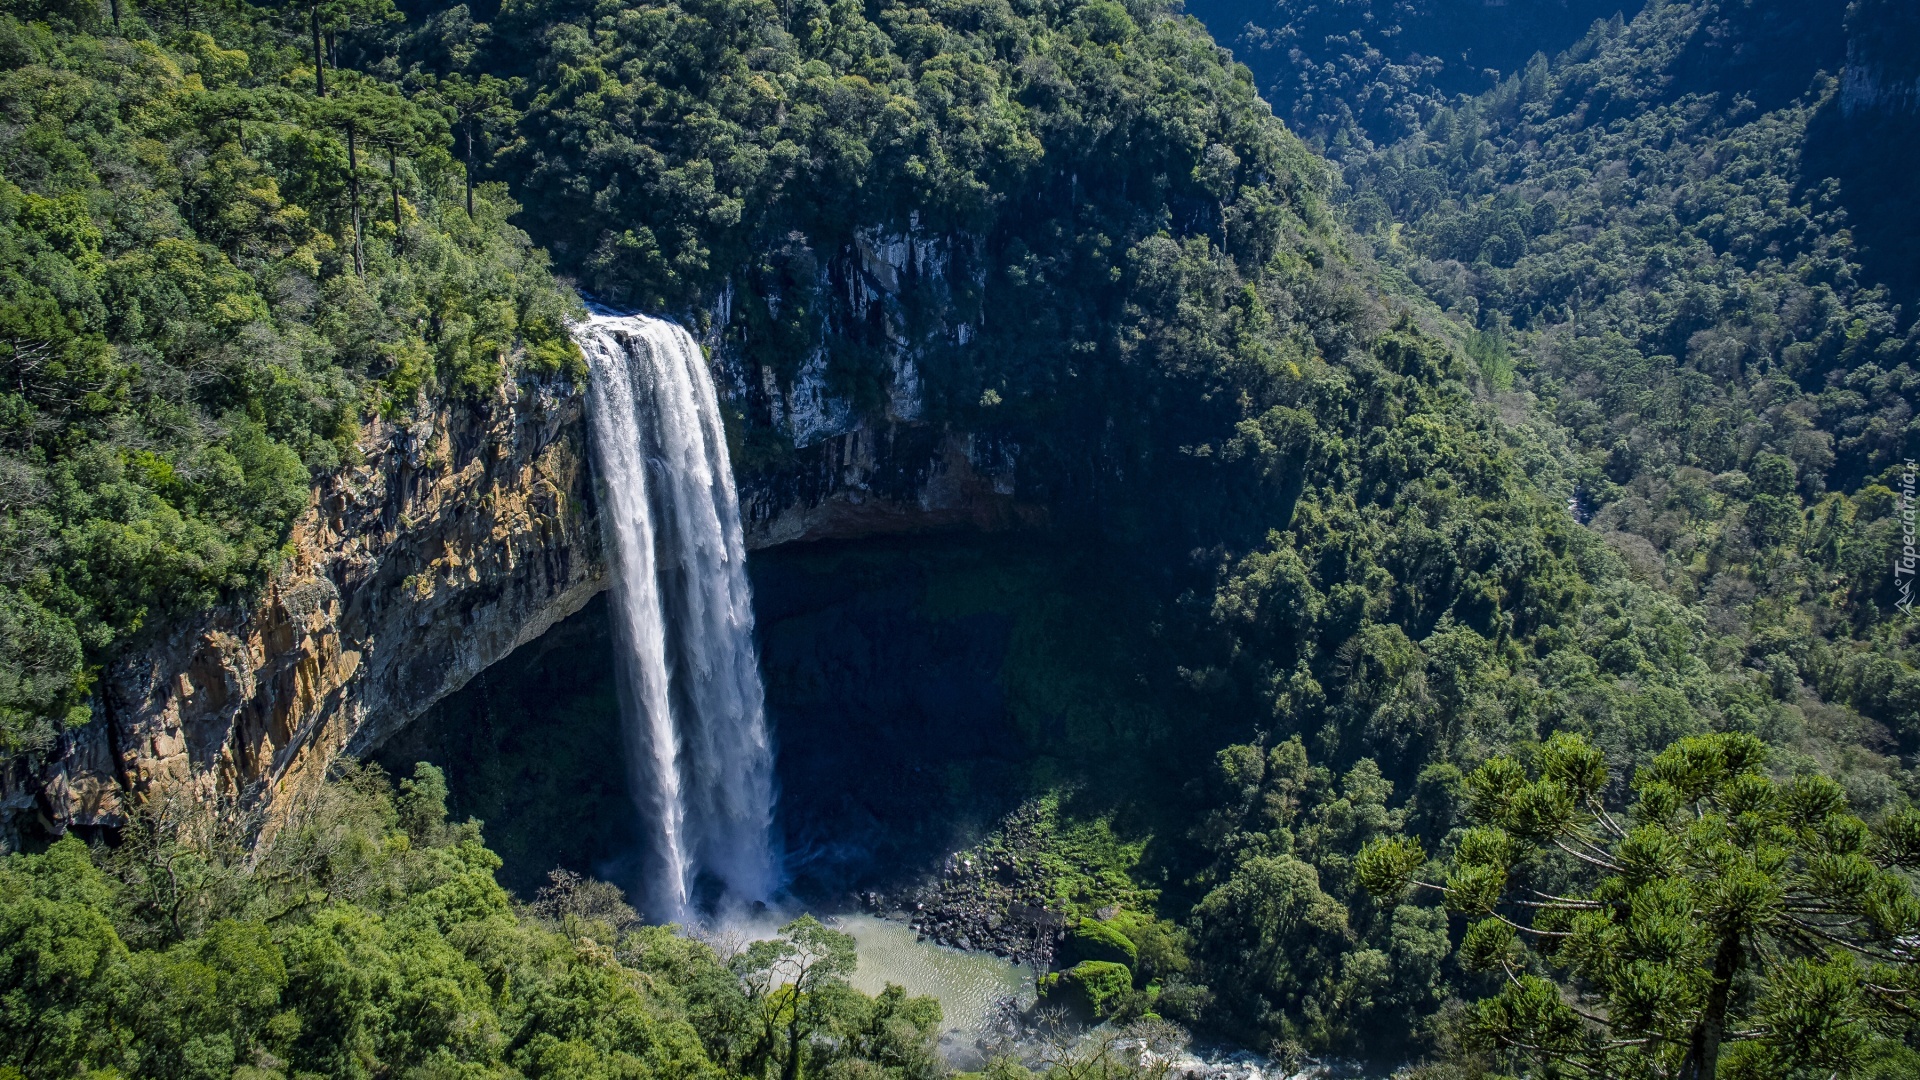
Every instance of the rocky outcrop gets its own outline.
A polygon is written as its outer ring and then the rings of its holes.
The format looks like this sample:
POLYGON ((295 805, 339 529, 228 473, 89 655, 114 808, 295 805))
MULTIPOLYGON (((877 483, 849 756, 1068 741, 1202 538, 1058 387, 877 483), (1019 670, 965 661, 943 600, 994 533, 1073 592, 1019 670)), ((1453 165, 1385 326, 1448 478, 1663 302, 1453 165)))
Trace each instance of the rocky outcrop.
POLYGON ((13 762, 0 784, 0 842, 17 845, 24 834, 109 829, 120 824, 130 802, 165 784, 262 808, 269 818, 322 779, 337 754, 369 748, 484 668, 578 609, 605 584, 587 455, 582 392, 562 382, 505 387, 489 402, 448 406, 404 424, 372 423, 359 443, 361 461, 322 482, 293 530, 288 561, 257 598, 177 623, 122 655, 103 676, 92 723, 68 734, 47 760, 13 762))
MULTIPOLYGON (((859 229, 850 244, 828 256, 803 248, 786 256, 813 269, 810 286, 819 314, 819 345, 787 379, 746 359, 718 333, 707 342, 721 366, 721 382, 741 423, 775 433, 777 441, 792 448, 779 462, 742 470, 739 488, 748 546, 956 528, 993 531, 1043 522, 1046 509, 1021 489, 1019 470, 1021 447, 1009 436, 959 431, 929 420, 923 375, 930 350, 966 345, 975 333, 953 296, 953 241, 912 231, 902 234, 859 229), (849 344, 858 351, 883 357, 884 403, 864 412, 836 390, 828 374, 830 347, 849 344), (909 295, 920 314, 908 313, 909 295)), ((730 291, 712 304, 714 327, 727 327, 737 300, 730 291)), ((772 293, 759 301, 776 310, 788 301, 772 293)))
POLYGON ((1843 72, 1841 86, 1842 111, 1849 117, 1869 113, 1910 114, 1920 109, 1920 77, 1892 71, 1886 67, 1857 60, 1851 57, 1843 72))
POLYGON ((929 425, 890 422, 861 426, 797 453, 792 467, 742 480, 740 495, 748 548, 762 548, 789 542, 849 538, 961 528, 997 531, 1043 522, 1045 509, 1016 497, 1014 448, 986 436, 942 431, 929 425))
POLYGON ((1916 57, 1914 34, 1920 27, 1920 20, 1908 13, 1894 11, 1896 0, 1874 0, 1856 7, 1848 20, 1850 31, 1846 47, 1846 60, 1841 77, 1841 106, 1848 117, 1871 113, 1910 116, 1920 110, 1920 57, 1916 57))
POLYGON ((1006 814, 992 835, 970 849, 950 853, 938 874, 891 895, 867 893, 861 903, 879 912, 902 911, 920 936, 949 947, 992 952, 1049 971, 1067 938, 1068 919, 1057 899, 1053 869, 1063 862, 1050 839, 1054 834, 1053 808, 1035 799, 1006 814))

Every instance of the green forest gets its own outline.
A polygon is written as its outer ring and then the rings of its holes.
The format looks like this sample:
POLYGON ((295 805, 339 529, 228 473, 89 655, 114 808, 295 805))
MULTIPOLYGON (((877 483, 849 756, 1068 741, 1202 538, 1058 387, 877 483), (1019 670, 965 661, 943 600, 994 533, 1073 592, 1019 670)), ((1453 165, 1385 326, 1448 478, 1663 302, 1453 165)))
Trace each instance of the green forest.
POLYGON ((517 209, 497 181, 466 194, 448 126, 472 112, 470 89, 455 81, 425 89, 316 65, 281 13, 241 7, 157 9, 117 18, 84 4, 46 9, 30 5, 1 16, 7 125, 0 181, 6 365, 4 465, 6 488, 0 579, 0 744, 10 753, 43 749, 61 727, 88 718, 88 694, 103 656, 147 626, 263 581, 308 495, 312 476, 347 465, 367 416, 416 407, 423 393, 488 394, 513 371, 566 373, 580 363, 564 327, 577 303, 553 281, 546 256, 506 221, 517 209))
POLYGON ((559 874, 527 904, 516 904, 492 877, 500 861, 483 845, 477 825, 447 822, 444 778, 425 766, 396 786, 378 771, 348 771, 262 850, 231 823, 209 821, 185 806, 152 805, 110 854, 93 853, 76 838, 62 839, 37 855, 11 856, 0 873, 6 990, 0 1006, 9 1075, 203 1077, 511 1076, 596 1078, 815 1075, 929 1077, 941 1074, 927 1042, 940 1017, 938 1003, 893 990, 871 999, 846 986, 854 961, 852 940, 804 915, 773 938, 726 957, 665 927, 642 926, 612 885, 559 874))
MULTIPOLYGON (((1513 0, 1511 20, 1464 0, 1164 4, 1157 0, 515 0, 479 6, 385 0, 6 2, 0 26, 0 751, 30 759, 94 717, 100 672, 129 642, 267 580, 316 481, 352 466, 367 427, 586 376, 566 327, 592 298, 668 316, 785 380, 821 350, 832 389, 872 416, 885 408, 888 349, 830 266, 871 231, 937 241, 947 269, 901 286, 930 423, 1019 444, 1024 495, 1049 503, 1053 581, 985 575, 942 602, 1017 613, 1004 689, 1030 756, 1031 802, 970 852, 984 864, 1033 865, 1066 939, 1042 998, 1132 1037, 986 1064, 991 1080, 1162 1080, 1168 1063, 1138 1052, 1192 1036, 1409 1079, 1899 1077, 1920 1073, 1920 653, 1897 562, 1911 541, 1920 282, 1910 181, 1920 127, 1920 21, 1903 1, 1655 0, 1641 6, 1513 0)), ((322 796, 271 830, 241 808, 153 796, 112 838, 65 837, 0 858, 0 1076, 941 1078, 937 1001, 852 990, 853 939, 805 915, 743 947, 644 925, 613 885, 560 872, 531 896, 505 892, 481 821, 449 821, 445 777, 341 762, 322 796)), ((800 448, 734 414, 728 432, 741 475, 777 475, 800 448)))

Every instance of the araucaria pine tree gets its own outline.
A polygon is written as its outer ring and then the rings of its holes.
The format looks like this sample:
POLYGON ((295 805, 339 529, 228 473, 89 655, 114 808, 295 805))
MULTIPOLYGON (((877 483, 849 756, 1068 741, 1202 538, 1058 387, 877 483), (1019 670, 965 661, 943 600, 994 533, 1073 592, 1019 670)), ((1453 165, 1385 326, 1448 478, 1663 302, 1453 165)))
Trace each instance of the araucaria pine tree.
POLYGON ((1670 1078, 1847 1076, 1914 1031, 1920 984, 1920 900, 1911 871, 1920 864, 1920 816, 1906 809, 1871 827, 1852 812, 1840 786, 1817 774, 1778 780, 1762 770, 1766 747, 1749 734, 1715 734, 1681 739, 1634 776, 1635 802, 1622 814, 1607 808, 1608 771, 1602 753, 1577 735, 1559 733, 1540 746, 1533 774, 1513 757, 1493 757, 1467 779, 1474 827, 1455 832, 1439 882, 1421 880, 1429 860, 1415 839, 1381 836, 1360 853, 1357 869, 1368 890, 1392 903, 1413 887, 1440 892, 1448 909, 1471 920, 1458 953, 1467 966, 1496 973, 1504 985, 1469 1014, 1466 1040, 1480 1050, 1507 1057, 1533 1075, 1670 1078))

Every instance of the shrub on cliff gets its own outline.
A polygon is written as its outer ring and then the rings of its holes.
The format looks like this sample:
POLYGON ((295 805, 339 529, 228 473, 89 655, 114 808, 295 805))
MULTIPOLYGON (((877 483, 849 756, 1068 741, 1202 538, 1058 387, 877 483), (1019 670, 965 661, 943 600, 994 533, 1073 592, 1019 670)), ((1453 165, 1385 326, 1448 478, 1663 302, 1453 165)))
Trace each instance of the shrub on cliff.
POLYGON ((1098 919, 1084 918, 1075 923, 1069 932, 1060 958, 1061 962, 1071 965, 1083 960, 1117 963, 1131 967, 1138 962, 1138 948, 1128 937, 1113 925, 1098 919))

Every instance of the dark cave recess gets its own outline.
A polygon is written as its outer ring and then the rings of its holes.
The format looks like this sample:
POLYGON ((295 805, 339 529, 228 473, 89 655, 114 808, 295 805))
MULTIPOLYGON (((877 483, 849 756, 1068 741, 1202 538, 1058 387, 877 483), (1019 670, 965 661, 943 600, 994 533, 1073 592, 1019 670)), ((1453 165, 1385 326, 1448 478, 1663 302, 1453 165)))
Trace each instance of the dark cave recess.
MULTIPOLYGON (((984 542, 978 537, 800 545, 756 553, 750 559, 769 721, 778 752, 779 828, 792 893, 816 902, 916 878, 955 846, 970 842, 1016 803, 1026 788, 1027 754, 1001 688, 1014 619, 991 604, 966 603, 966 593, 1046 558, 1015 541, 984 542)), ((371 757, 397 776, 424 759, 447 770, 453 816, 481 818, 488 842, 505 862, 498 878, 518 895, 529 898, 557 867, 626 884, 640 837, 628 784, 606 595, 488 670, 380 747, 371 757)))

